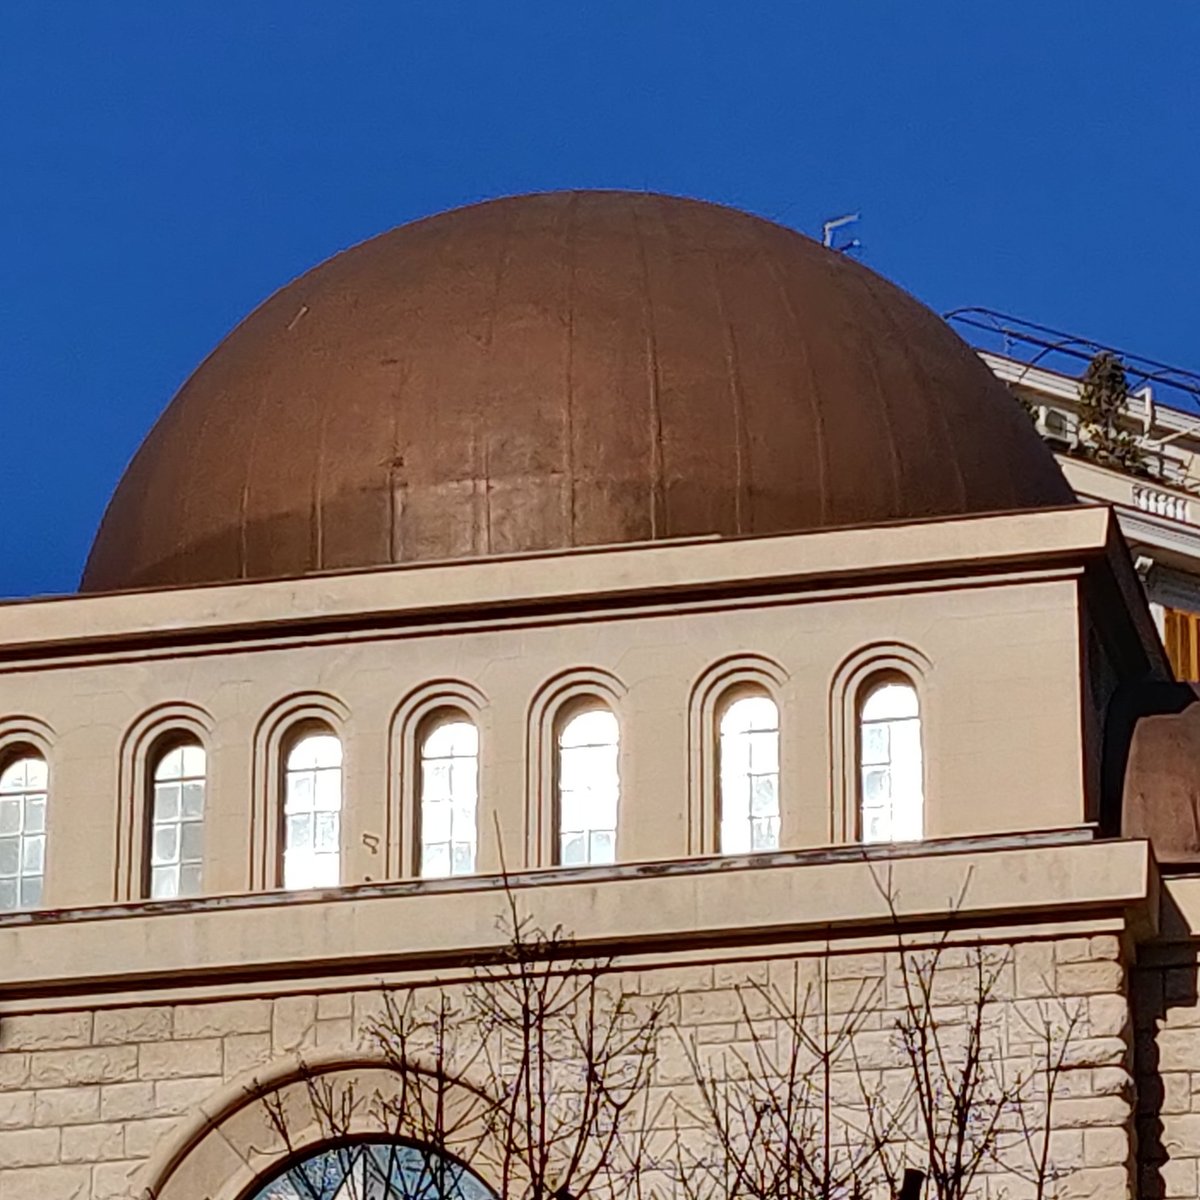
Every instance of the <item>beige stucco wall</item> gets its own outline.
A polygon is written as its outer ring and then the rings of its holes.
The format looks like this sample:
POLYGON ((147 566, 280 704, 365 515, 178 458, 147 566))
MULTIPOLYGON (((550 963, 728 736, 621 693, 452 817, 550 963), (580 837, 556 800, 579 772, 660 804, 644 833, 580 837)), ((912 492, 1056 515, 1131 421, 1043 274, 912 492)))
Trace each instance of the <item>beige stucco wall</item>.
MULTIPOLYGON (((34 726, 48 747, 52 779, 45 903, 54 908, 137 896, 137 837, 131 832, 145 793, 135 766, 155 732, 181 719, 208 729, 209 777, 205 831, 205 890, 233 893, 274 883, 277 741, 295 713, 328 713, 345 738, 343 880, 352 883, 411 874, 411 762, 402 758, 405 708, 468 693, 482 725, 479 870, 499 868, 501 839, 510 870, 549 863, 548 713, 573 690, 609 695, 622 724, 619 857, 623 862, 669 858, 715 850, 711 728, 698 715, 708 690, 745 668, 764 676, 782 708, 783 846, 815 847, 845 838, 853 807, 853 737, 846 718, 847 691, 873 663, 909 665, 923 702, 928 837, 1065 827, 1083 821, 1078 576, 1072 568, 983 576, 956 571, 897 584, 887 575, 830 588, 796 580, 784 554, 804 562, 805 537, 758 548, 777 577, 768 593, 740 594, 738 581, 726 579, 719 594, 675 594, 660 577, 637 607, 604 596, 603 582, 620 563, 586 555, 597 599, 583 605, 564 596, 532 613, 515 602, 478 616, 457 606, 431 624, 428 612, 363 616, 357 627, 330 631, 316 621, 261 626, 254 643, 210 629, 170 634, 161 648, 110 649, 107 640, 58 644, 37 653, 4 650, 5 615, 28 637, 26 605, 0 614, 0 705, 14 739, 34 726)), ((677 574, 696 556, 745 555, 745 544, 696 546, 667 572, 677 574)), ((364 581, 347 576, 320 581, 332 607, 364 581)), ((947 546, 962 545, 961 522, 946 522, 942 530, 947 546)), ((421 572, 395 572, 396 588, 409 586, 421 572)), ((520 563, 530 582, 550 563, 520 563)), ((627 566, 637 555, 611 552, 627 566)), ((377 594, 382 577, 366 580, 377 594)))

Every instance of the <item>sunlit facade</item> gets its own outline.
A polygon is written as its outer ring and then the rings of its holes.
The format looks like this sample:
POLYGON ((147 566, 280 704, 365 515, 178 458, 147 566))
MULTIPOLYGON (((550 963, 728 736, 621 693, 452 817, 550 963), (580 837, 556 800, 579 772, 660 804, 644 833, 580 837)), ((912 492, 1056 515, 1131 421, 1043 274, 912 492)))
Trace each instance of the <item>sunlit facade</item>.
MULTIPOLYGON (((1044 439, 1062 433, 1077 380, 997 354, 980 361, 937 316, 851 259, 735 209, 643 193, 577 192, 501 200, 422 221, 349 250, 273 295, 212 352, 146 438, 102 521, 77 595, 0 606, 0 1197, 87 1200, 709 1200, 662 1166, 720 1157, 703 1102, 824 1030, 838 1042, 827 1071, 792 1078, 788 1130, 843 1143, 906 1092, 904 954, 934 954, 949 972, 925 998, 950 1046, 982 1039, 990 1084, 1027 1080, 1003 1118, 1028 1120, 1029 1140, 993 1145, 966 1195, 983 1199, 1053 1197, 1200 1197, 1196 958, 1200 935, 1200 801, 1194 802, 1195 694, 1176 680, 1200 651, 1192 609, 1192 419, 1156 406, 1146 426, 1183 473, 1125 477, 1044 439), (642 1078, 624 1062, 608 1110, 598 1100, 597 1048, 629 1046, 649 1029, 659 1038, 642 1078), (1065 1013, 1065 1083, 1049 1104, 1030 1022, 1065 1013), (660 1172, 588 1176, 608 1136, 660 1172), (973 962, 986 963, 986 1020, 971 1023, 973 962), (588 1021, 548 1036, 573 1002, 588 1021), (499 1020, 502 1001, 528 1004, 516 1027, 499 1020), (511 1105, 551 1116, 521 1128, 511 1105), (1030 418, 1008 389, 1047 407, 1030 418)), ((929 1175, 928 1131, 900 1117, 874 1149, 929 1175)), ((883 1173, 830 1195, 890 1195, 883 1173)))

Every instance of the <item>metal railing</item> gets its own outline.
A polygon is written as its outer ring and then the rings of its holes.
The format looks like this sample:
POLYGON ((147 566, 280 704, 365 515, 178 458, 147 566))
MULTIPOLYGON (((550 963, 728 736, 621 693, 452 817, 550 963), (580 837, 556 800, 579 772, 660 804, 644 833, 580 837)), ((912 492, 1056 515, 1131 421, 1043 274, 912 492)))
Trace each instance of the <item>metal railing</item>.
POLYGON ((1192 415, 1200 415, 1200 372, 1180 368, 1083 337, 982 307, 962 307, 944 314, 945 319, 969 342, 979 350, 989 350, 1028 365, 1077 377, 1096 354, 1106 352, 1116 355, 1123 363, 1131 394, 1151 384, 1155 390, 1156 402, 1192 415))

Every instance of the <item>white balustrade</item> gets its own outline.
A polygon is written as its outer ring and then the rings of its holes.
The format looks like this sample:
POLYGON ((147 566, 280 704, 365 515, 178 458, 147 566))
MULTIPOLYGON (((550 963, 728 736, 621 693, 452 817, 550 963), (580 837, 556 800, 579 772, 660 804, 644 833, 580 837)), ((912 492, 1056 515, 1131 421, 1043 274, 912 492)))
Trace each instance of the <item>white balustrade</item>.
POLYGON ((1180 521, 1188 521, 1188 506, 1186 498, 1134 483, 1132 487, 1132 496, 1134 505, 1141 510, 1157 515, 1180 521))

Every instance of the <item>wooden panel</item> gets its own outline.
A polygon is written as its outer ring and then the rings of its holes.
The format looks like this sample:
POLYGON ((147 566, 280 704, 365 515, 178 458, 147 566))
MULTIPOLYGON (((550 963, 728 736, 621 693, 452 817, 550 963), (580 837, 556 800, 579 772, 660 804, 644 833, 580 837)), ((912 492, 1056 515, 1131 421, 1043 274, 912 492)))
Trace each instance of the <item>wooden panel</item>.
POLYGON ((1192 682, 1200 682, 1200 615, 1167 608, 1165 612, 1164 641, 1170 663, 1177 679, 1192 682))

